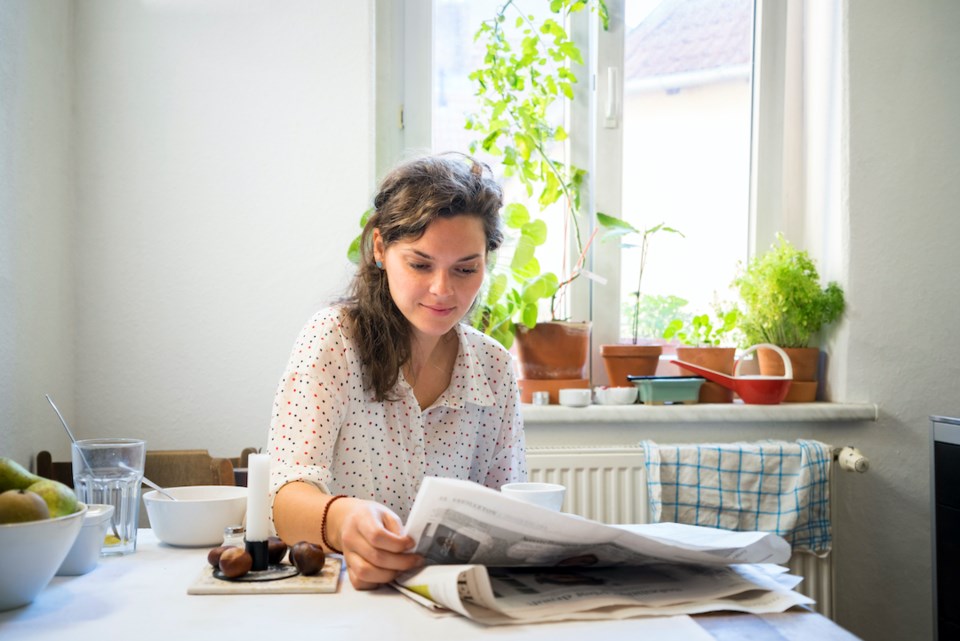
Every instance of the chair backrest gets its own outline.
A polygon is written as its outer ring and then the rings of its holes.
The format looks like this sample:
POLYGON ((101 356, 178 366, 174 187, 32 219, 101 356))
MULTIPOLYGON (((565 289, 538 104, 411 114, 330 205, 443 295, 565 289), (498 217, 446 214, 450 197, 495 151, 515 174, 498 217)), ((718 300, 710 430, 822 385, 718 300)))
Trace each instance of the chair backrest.
POLYGON ((36 475, 46 478, 56 480, 67 485, 72 488, 73 484, 72 464, 70 461, 62 462, 54 462, 50 451, 41 451, 37 454, 36 461, 36 475))
MULTIPOLYGON (((235 478, 233 473, 234 465, 231 459, 212 457, 207 450, 148 450, 146 454, 144 475, 158 485, 172 487, 188 485, 235 485, 235 478)), ((37 454, 36 463, 36 473, 41 477, 54 479, 73 487, 72 463, 68 461, 54 461, 49 451, 42 451, 37 454)), ((245 458, 242 454, 237 460, 245 458)))
POLYGON ((144 475, 155 483, 163 487, 173 487, 191 485, 235 485, 232 462, 227 458, 214 458, 205 450, 156 450, 146 452, 144 475))
POLYGON ((248 458, 250 454, 254 454, 259 452, 258 448, 248 447, 242 450, 239 457, 233 457, 230 459, 235 469, 240 468, 246 469, 248 465, 248 458))

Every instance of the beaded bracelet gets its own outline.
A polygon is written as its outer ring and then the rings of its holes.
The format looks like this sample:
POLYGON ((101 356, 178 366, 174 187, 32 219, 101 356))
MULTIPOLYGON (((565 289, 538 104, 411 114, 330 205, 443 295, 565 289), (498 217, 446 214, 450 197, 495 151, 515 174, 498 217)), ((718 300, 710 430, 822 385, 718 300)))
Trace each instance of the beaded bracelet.
POLYGON ((332 504, 339 499, 348 497, 342 494, 334 496, 330 499, 324 508, 321 520, 321 535, 323 544, 331 551, 338 554, 342 554, 342 551, 337 549, 329 543, 327 533, 327 521, 328 513, 332 504))

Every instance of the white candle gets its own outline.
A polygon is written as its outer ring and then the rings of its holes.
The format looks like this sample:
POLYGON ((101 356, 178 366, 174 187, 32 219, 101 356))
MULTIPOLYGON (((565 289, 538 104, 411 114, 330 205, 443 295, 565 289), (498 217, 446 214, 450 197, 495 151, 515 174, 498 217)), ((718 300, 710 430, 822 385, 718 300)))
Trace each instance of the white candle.
POLYGON ((268 516, 269 502, 269 487, 270 467, 269 454, 251 454, 248 458, 248 491, 246 521, 246 533, 245 537, 247 541, 267 541, 269 534, 269 520, 268 516))

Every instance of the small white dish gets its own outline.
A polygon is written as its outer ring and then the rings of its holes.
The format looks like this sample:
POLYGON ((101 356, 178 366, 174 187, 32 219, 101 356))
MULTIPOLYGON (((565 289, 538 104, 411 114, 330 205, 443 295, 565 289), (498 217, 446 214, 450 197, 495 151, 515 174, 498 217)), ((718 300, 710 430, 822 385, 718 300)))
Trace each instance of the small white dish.
POLYGON ((594 388, 594 399, 597 404, 606 405, 628 405, 637 403, 638 389, 636 386, 624 387, 618 387, 600 386, 594 388))
POLYGON ((592 394, 590 389, 586 388, 566 388, 559 390, 558 396, 560 404, 569 407, 584 407, 590 405, 592 394))
POLYGON ((57 576, 75 576, 85 574, 91 571, 97 564, 106 533, 109 527, 115 509, 113 505, 105 504, 89 504, 79 533, 66 557, 56 572, 57 576))

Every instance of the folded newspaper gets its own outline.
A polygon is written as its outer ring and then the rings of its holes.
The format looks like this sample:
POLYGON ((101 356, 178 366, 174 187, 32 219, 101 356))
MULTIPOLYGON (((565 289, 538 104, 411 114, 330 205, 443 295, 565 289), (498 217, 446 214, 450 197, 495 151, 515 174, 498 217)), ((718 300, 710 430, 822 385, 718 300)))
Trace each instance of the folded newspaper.
POLYGON ((792 590, 802 579, 785 574, 787 569, 777 566, 790 558, 790 546, 774 533, 738 532, 669 523, 642 525, 609 525, 524 503, 478 484, 461 480, 427 477, 422 484, 406 524, 406 531, 416 542, 415 551, 426 558, 425 568, 399 576, 394 587, 428 607, 442 607, 486 624, 690 614, 719 610, 778 612, 812 600, 792 590))

